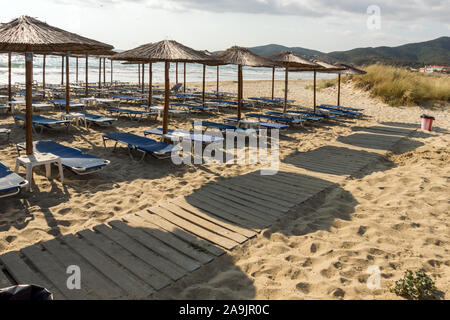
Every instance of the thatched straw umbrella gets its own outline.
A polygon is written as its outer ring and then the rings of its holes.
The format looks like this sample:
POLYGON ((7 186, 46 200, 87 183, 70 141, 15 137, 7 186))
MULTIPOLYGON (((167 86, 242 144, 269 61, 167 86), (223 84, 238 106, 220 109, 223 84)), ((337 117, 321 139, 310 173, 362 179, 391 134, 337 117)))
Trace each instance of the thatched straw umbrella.
POLYGON ((76 52, 88 52, 92 50, 107 49, 112 49, 112 46, 71 33, 49 25, 34 18, 26 16, 22 16, 0 26, 0 51, 15 52, 25 52, 26 94, 26 154, 29 155, 33 154, 32 137, 32 80, 33 52, 37 53, 54 52, 67 52, 66 59, 66 112, 68 112, 70 98, 69 94, 70 90, 68 65, 69 51, 76 52))
POLYGON ((282 51, 275 55, 269 57, 269 59, 273 61, 277 65, 285 67, 285 86, 284 105, 283 112, 286 112, 288 95, 288 75, 290 67, 297 67, 310 68, 312 69, 317 68, 317 65, 314 63, 305 59, 291 51, 282 51))
POLYGON ((234 46, 226 50, 213 55, 215 57, 219 60, 226 64, 234 64, 238 66, 238 108, 237 112, 238 120, 242 119, 241 118, 241 104, 243 96, 242 71, 242 66, 263 67, 271 67, 275 64, 269 60, 265 58, 255 54, 246 48, 237 46, 234 46))
POLYGON ((170 94, 169 73, 169 64, 172 62, 196 62, 200 63, 204 62, 213 61, 216 60, 200 52, 172 40, 164 40, 159 42, 143 45, 133 49, 116 54, 112 59, 119 60, 150 62, 165 62, 165 99, 163 119, 163 133, 166 134, 168 129, 168 115, 170 94))

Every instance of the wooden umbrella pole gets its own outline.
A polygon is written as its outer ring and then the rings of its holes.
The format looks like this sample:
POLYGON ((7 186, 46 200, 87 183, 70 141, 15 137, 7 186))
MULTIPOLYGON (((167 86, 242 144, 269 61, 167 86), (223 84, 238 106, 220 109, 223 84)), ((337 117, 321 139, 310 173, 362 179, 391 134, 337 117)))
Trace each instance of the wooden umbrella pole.
POLYGON ((152 104, 152 63, 149 63, 149 93, 148 106, 151 106, 152 104))
POLYGON ((142 94, 144 94, 145 90, 145 65, 143 62, 142 67, 142 86, 141 91, 142 89, 142 94))
POLYGON ((25 61, 26 90, 26 119, 25 123, 26 129, 26 155, 33 155, 33 140, 32 117, 32 84, 33 52, 26 52, 25 61))
POLYGON ((61 85, 65 84, 64 83, 64 56, 62 56, 61 71, 61 85))
POLYGON ((219 95, 219 66, 217 66, 216 75, 216 88, 217 98, 219 95))
POLYGON ((137 63, 138 69, 138 83, 139 87, 141 83, 140 68, 141 68, 139 63, 138 65, 137 63))
POLYGON ((69 56, 70 56, 69 52, 67 52, 66 57, 66 93, 65 98, 66 102, 66 106, 65 111, 66 109, 66 114, 70 113, 70 109, 69 111, 70 105, 70 90, 69 71, 69 56))
POLYGON ((78 65, 78 57, 76 57, 76 82, 78 85, 78 68, 79 70, 78 65))
POLYGON ((183 83, 184 81, 183 86, 183 91, 185 94, 186 90, 186 62, 184 62, 184 69, 183 67, 184 76, 183 83))
POLYGON ((86 54, 85 69, 85 96, 88 97, 89 88, 88 87, 88 54, 86 54))
POLYGON ((314 70, 314 75, 313 80, 314 78, 313 92, 314 90, 313 99, 314 109, 314 113, 316 113, 316 70, 314 70))
POLYGON ((241 109, 242 91, 242 66, 240 65, 238 65, 238 111, 237 117, 239 121, 241 118, 241 109))
POLYGON ((285 72, 285 87, 284 102, 284 106, 283 113, 285 113, 287 108, 288 89, 288 67, 286 67, 285 72))
MULTIPOLYGON (((12 100, 12 96, 11 79, 11 52, 9 52, 8 55, 8 101, 10 101, 12 100)), ((10 107, 11 109, 11 106, 10 107)))
POLYGON ((339 72, 338 77, 338 89, 337 102, 337 106, 340 106, 340 89, 341 79, 341 75, 339 72))
POLYGON ((43 58, 43 68, 42 81, 43 85, 42 83, 43 93, 43 99, 45 99, 46 91, 45 93, 46 83, 45 75, 46 65, 46 56, 44 53, 43 58))
POLYGON ((99 58, 99 90, 102 86, 101 79, 101 58, 99 58))
POLYGON ((272 101, 274 98, 274 83, 275 71, 275 67, 273 67, 272 70, 272 101))
POLYGON ((176 84, 178 84, 178 62, 176 62, 176 84))
POLYGON ((165 64, 165 100, 164 104, 163 123, 163 134, 167 134, 168 130, 168 119, 169 101, 170 96, 169 87, 170 86, 169 79, 169 63, 171 62, 166 61, 165 64))
POLYGON ((206 70, 206 66, 207 65, 203 64, 203 74, 202 91, 202 102, 204 105, 205 101, 205 86, 206 70))
POLYGON ((106 85, 106 58, 103 58, 103 84, 105 88, 106 85))
POLYGON ((110 73, 111 85, 112 87, 113 81, 113 61, 111 58, 110 63, 110 73))

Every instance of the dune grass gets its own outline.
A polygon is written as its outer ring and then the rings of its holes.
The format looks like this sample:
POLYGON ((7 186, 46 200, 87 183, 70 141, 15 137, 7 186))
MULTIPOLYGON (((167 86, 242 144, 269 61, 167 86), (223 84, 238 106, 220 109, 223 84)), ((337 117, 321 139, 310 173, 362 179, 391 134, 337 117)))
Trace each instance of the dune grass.
POLYGON ((366 68, 367 74, 363 75, 353 76, 352 79, 356 86, 370 91, 374 96, 379 97, 386 103, 392 106, 403 106, 416 105, 428 102, 450 102, 450 77, 446 75, 425 74, 416 72, 412 72, 406 69, 378 64, 374 64, 366 68))

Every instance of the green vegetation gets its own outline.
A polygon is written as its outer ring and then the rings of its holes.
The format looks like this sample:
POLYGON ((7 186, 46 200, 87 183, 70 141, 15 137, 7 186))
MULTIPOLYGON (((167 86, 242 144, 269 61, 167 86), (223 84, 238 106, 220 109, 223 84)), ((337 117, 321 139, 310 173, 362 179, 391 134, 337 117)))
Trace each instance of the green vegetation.
POLYGON ((390 291, 400 296, 410 299, 428 299, 433 298, 437 290, 434 283, 432 279, 422 271, 416 271, 415 275, 411 270, 406 270, 403 278, 396 281, 394 286, 390 288, 390 291))
POLYGON ((356 86, 370 91, 374 96, 379 97, 386 103, 392 106, 409 105, 415 105, 427 102, 450 102, 450 77, 446 75, 437 75, 412 72, 408 70, 379 64, 375 64, 366 68, 367 74, 363 75, 353 76, 352 78, 356 86))

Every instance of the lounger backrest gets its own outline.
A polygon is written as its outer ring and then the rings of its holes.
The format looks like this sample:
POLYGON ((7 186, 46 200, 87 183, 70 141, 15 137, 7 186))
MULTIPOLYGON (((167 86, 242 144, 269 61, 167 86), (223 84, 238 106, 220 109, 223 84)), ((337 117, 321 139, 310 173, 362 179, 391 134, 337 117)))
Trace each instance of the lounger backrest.
POLYGON ((177 92, 181 89, 182 85, 181 83, 178 83, 174 85, 171 89, 171 91, 175 92, 175 93, 177 92))

